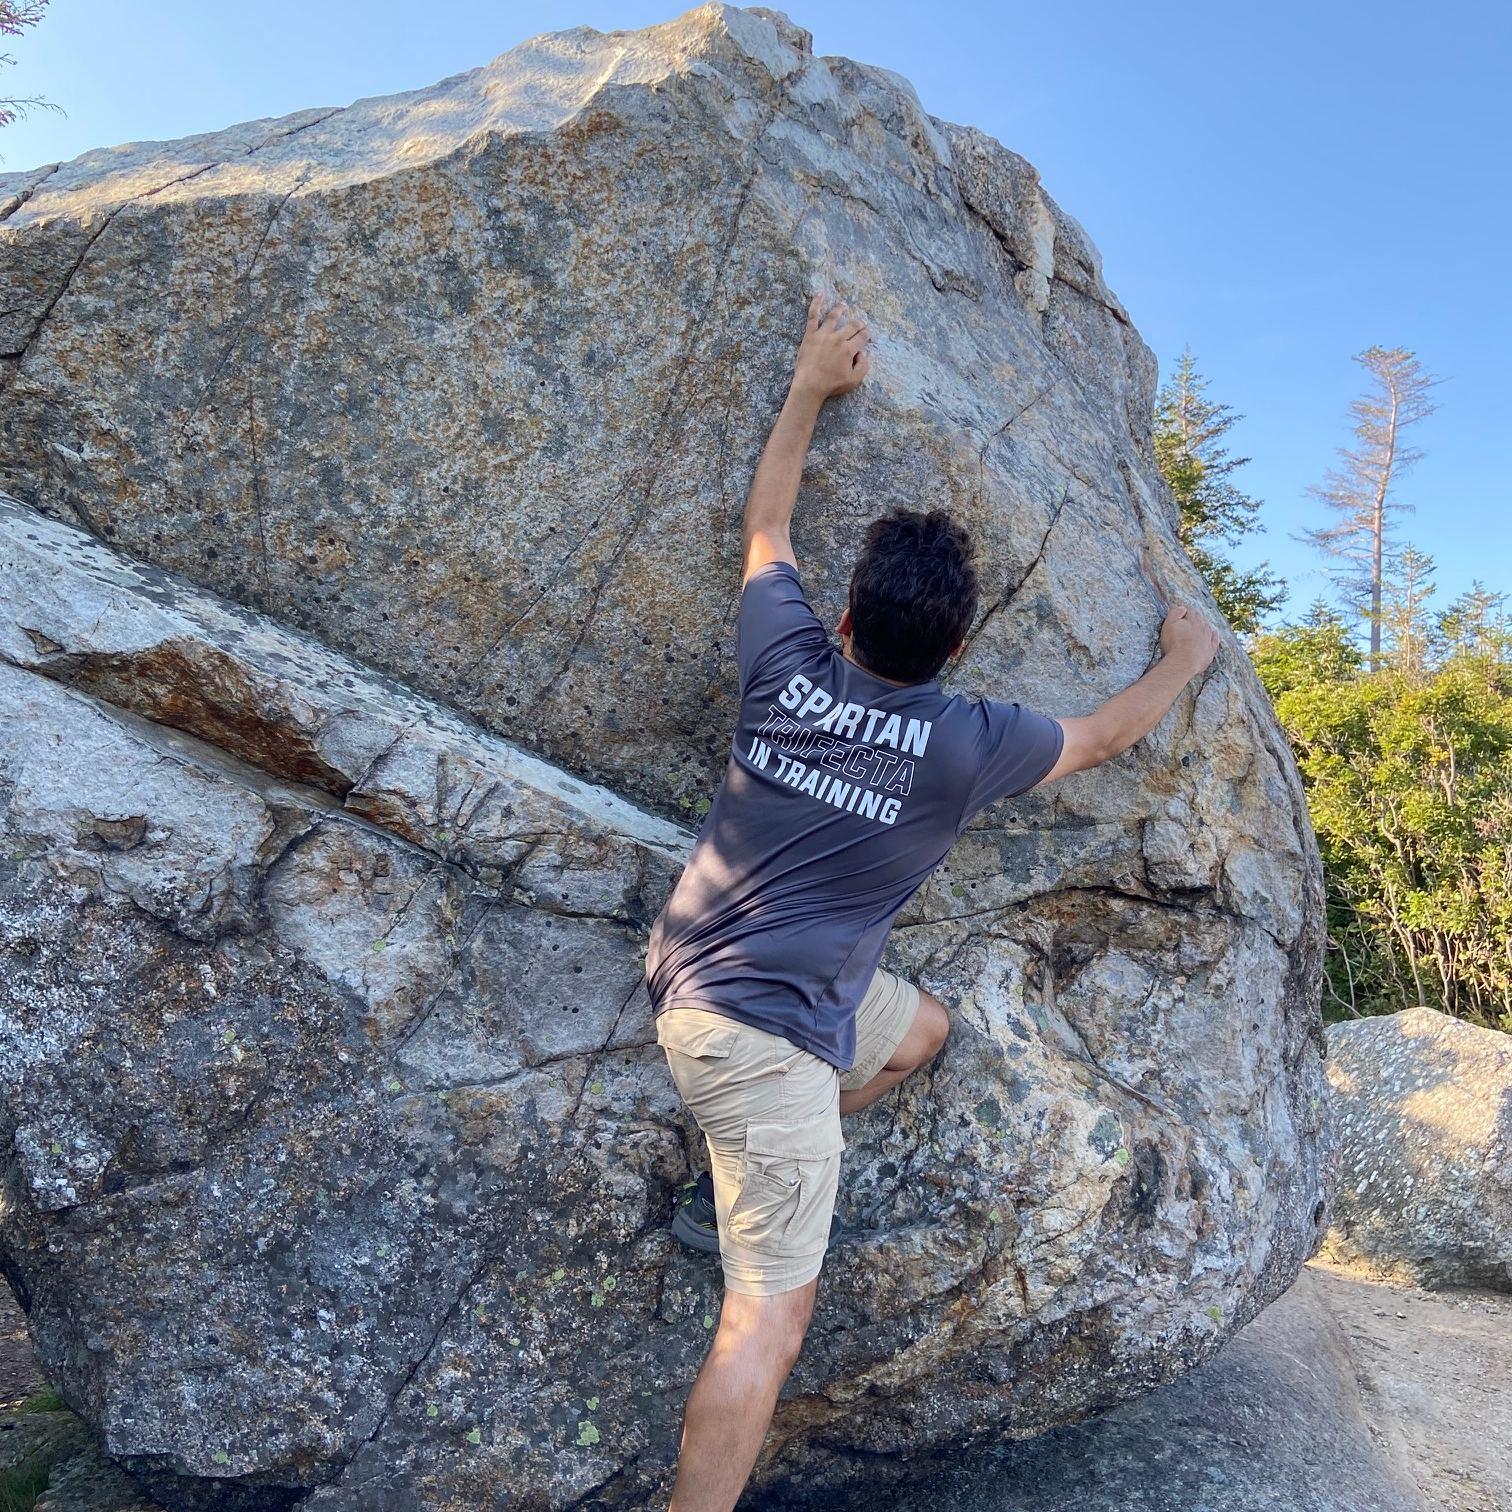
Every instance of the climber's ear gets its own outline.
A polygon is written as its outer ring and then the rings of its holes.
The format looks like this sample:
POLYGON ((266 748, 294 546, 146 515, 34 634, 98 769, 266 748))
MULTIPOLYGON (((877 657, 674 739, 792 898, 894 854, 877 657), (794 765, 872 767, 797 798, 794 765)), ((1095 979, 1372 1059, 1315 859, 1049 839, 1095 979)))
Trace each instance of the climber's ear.
POLYGON ((848 637, 854 633, 849 605, 843 610, 837 625, 837 633, 842 637, 848 637))

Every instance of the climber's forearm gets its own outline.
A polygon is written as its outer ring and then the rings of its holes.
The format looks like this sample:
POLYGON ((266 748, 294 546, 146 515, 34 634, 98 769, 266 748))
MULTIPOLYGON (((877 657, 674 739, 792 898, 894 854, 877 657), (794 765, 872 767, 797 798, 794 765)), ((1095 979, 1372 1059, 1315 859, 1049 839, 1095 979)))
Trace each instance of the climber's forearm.
POLYGON ((810 301, 805 328, 795 359, 793 376, 788 395, 763 451, 748 494, 743 528, 744 582, 757 569, 775 560, 796 565, 789 532, 805 460, 819 414, 825 400, 857 389, 869 372, 868 335, 864 321, 850 318, 847 306, 837 302, 825 313, 825 298, 816 293, 810 301))
POLYGON ((1044 781, 1096 766, 1121 754, 1156 727, 1189 681, 1203 669, 1183 658, 1165 655, 1141 677, 1087 716, 1059 719, 1065 736, 1061 756, 1044 781))
POLYGON ((1064 736, 1060 757, 1042 782, 1096 766, 1114 758, 1148 734, 1166 714, 1188 682, 1206 670, 1217 651, 1220 639, 1210 625, 1184 605, 1176 605, 1167 612, 1159 631, 1160 658, 1137 681, 1107 700, 1092 715, 1058 719, 1064 736))
POLYGON ((773 560, 794 562, 789 531, 804 466, 823 398, 795 382, 766 442, 748 493, 743 526, 744 577, 773 560))
POLYGON ((1092 716, 1106 760, 1119 755, 1152 731, 1170 709, 1181 692, 1200 669, 1177 657, 1162 656, 1160 660, 1130 686, 1104 703, 1092 716))

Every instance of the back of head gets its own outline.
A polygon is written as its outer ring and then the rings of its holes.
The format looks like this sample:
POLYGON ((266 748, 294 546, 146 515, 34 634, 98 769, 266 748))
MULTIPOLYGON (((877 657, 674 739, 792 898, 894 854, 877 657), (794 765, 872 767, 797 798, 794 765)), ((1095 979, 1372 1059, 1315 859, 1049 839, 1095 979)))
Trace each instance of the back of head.
POLYGON ((869 525, 850 583, 849 600, 853 638, 851 651, 865 668, 882 677, 899 682, 921 682, 934 677, 968 631, 976 612, 980 592, 968 532, 942 509, 920 512, 898 507, 869 525))

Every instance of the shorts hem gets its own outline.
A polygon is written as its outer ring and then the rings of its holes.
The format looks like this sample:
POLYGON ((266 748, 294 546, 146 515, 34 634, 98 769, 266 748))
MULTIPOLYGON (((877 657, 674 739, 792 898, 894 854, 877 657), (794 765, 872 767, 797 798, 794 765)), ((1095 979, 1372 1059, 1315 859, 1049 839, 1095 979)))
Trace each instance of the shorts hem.
POLYGON ((821 1253, 812 1263, 789 1275, 757 1277, 753 1278, 733 1276, 726 1270, 724 1274, 725 1289, 741 1295, 761 1297, 779 1295, 806 1285, 820 1274, 825 1256, 821 1253))
POLYGON ((920 1007, 920 993, 916 985, 906 979, 894 977, 899 1001, 885 1026, 885 1033, 880 1044, 869 1045, 867 1059, 854 1062, 850 1068, 840 1074, 839 1083, 841 1092, 858 1090, 868 1084, 886 1065, 912 1028, 920 1007))

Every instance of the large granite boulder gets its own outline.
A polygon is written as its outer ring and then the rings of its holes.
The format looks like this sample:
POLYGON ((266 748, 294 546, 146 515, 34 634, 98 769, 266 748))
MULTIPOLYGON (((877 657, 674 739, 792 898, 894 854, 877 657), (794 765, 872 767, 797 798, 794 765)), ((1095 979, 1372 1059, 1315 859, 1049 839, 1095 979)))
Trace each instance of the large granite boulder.
MULTIPOLYGON (((736 689, 731 638, 742 490, 784 383, 808 288, 834 286, 872 317, 874 378, 823 419, 794 537, 817 607, 835 616, 862 525, 892 500, 948 504, 979 536, 990 591, 960 676, 965 687, 1082 713, 1147 665, 1166 595, 1213 607, 1179 547, 1148 443, 1153 362, 1099 275, 1096 253, 1023 161, 980 134, 932 119, 896 75, 812 54, 805 34, 775 13, 710 6, 645 33, 553 35, 428 90, 0 178, 0 536, 1 803, 1 1262, 63 1396, 170 1507, 641 1506, 666 1482, 680 1403, 718 1310, 718 1271, 669 1240, 664 1222, 698 1145, 652 1040, 639 954, 725 757, 736 689)), ((1203 1360, 1288 1285, 1323 1233, 1334 1154, 1322 1082, 1320 872, 1295 770, 1258 682, 1233 642, 1155 734, 1115 763, 984 814, 898 923, 889 958, 955 1007, 953 1036, 932 1070, 849 1127, 840 1241, 756 1482, 829 1485, 929 1446, 1034 1433, 1136 1395, 1203 1360)))
POLYGON ((1338 1193, 1327 1243, 1332 1254, 1391 1273, 1401 1273, 1426 1286, 1483 1286, 1512 1291, 1512 1036, 1421 1007, 1388 1015, 1332 1024, 1327 1031, 1330 1055, 1327 1071, 1341 1147, 1338 1193))

